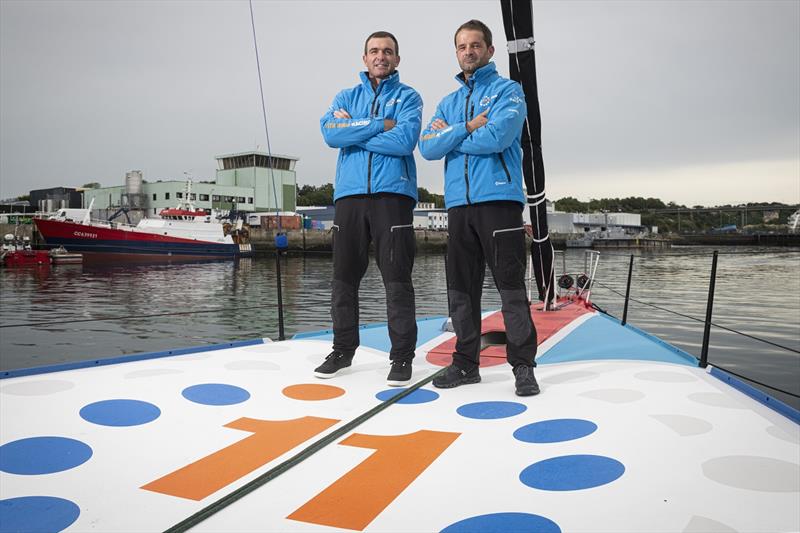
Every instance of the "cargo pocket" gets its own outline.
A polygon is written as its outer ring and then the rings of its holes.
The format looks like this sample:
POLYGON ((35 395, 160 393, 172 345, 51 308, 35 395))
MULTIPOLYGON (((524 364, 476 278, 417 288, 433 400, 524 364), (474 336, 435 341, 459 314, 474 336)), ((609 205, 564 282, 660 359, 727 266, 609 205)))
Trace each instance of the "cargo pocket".
POLYGON ((335 250, 336 242, 336 236, 338 235, 339 231, 339 225, 335 224, 333 224, 329 232, 331 237, 331 248, 333 252, 335 250))
POLYGON ((400 272, 410 272, 413 266, 416 244, 414 229, 411 223, 406 225, 401 225, 391 226, 390 231, 391 237, 389 261, 393 270, 400 272))
POLYGON ((524 226, 504 229, 499 229, 492 232, 493 246, 493 271, 497 283, 510 282, 514 283, 524 279, 526 264, 525 237, 524 226))

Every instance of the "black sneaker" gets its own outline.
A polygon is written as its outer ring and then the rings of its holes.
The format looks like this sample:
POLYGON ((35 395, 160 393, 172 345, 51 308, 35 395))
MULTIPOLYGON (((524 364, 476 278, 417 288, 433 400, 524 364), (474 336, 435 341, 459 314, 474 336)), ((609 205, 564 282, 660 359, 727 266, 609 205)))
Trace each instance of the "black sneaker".
POLYGON ((410 382, 412 374, 412 362, 409 360, 405 360, 399 361, 397 360, 392 362, 390 371, 387 378, 387 385, 392 386, 402 386, 406 385, 410 382))
POLYGON ((516 379, 515 381, 516 395, 521 396, 531 396, 539 393, 540 389, 534 375, 534 367, 526 365, 519 365, 512 370, 516 379))
POLYGON ((334 377, 340 373, 344 369, 351 366, 353 355, 346 355, 341 352, 334 350, 328 355, 323 363, 313 371, 316 377, 325 379, 334 377))
POLYGON ((477 367, 469 371, 464 370, 459 368, 453 364, 447 366, 443 373, 438 375, 433 381, 433 385, 438 388, 452 388, 466 384, 472 384, 480 382, 481 378, 479 374, 479 368, 477 367))

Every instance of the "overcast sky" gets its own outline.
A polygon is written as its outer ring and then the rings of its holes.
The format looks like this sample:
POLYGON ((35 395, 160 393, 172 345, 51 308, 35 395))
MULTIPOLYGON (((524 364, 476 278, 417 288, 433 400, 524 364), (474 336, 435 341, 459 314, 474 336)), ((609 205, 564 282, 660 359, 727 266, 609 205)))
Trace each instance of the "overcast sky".
MULTIPOLYGON (((760 201, 800 202, 800 1, 534 1, 538 77, 543 126, 543 147, 549 199, 649 196, 688 205, 714 205, 760 201)), ((214 179, 217 155, 266 148, 248 5, 246 1, 0 1, 0 199, 25 194, 31 189, 99 182, 104 186, 123 185, 126 170, 142 169, 146 180, 182 179, 187 171, 197 180, 214 179)), ((456 88, 457 65, 452 42, 454 28, 469 18, 483 19, 495 33, 496 61, 501 74, 509 72, 499 1, 292 1, 256 1, 254 5, 272 152, 299 157, 297 176, 299 185, 332 182, 337 152, 322 143, 318 121, 338 90, 357 84, 365 35, 380 29, 394 32, 400 43, 400 79, 418 90, 424 99, 423 122, 428 122, 440 98, 456 88)), ((417 155, 419 184, 433 192, 442 192, 442 162, 427 163, 417 155)))

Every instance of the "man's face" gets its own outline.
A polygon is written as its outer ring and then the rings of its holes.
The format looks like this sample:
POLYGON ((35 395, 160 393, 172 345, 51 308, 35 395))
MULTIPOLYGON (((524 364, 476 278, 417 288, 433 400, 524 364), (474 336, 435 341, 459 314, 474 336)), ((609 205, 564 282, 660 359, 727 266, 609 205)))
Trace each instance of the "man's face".
POLYGON ((388 77, 394 73, 400 61, 399 55, 397 55, 394 42, 391 38, 385 37, 368 39, 366 54, 362 57, 370 77, 380 80, 388 77))
POLYGON ((483 66, 487 65, 492 57, 494 52, 494 46, 487 47, 482 31, 474 30, 464 29, 459 32, 456 37, 456 53, 458 62, 460 67, 464 73, 470 75, 483 66))

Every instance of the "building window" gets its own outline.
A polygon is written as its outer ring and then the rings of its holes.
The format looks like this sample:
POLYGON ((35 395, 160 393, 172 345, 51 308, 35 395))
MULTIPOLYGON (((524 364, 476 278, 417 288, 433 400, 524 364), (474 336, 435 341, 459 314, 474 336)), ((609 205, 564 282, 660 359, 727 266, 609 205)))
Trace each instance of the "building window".
POLYGON ((153 208, 153 214, 156 214, 156 208, 153 208))
POLYGON ((245 197, 238 197, 236 202, 243 203, 246 201, 245 197))
POLYGON ((212 201, 215 202, 221 201, 220 200, 220 196, 218 195, 213 195, 212 197, 212 201))
POLYGON ((190 200, 194 201, 195 199, 196 201, 196 193, 190 193, 190 200))
POLYGON ((181 199, 183 198, 183 193, 181 192, 177 192, 176 194, 176 198, 181 199))
POLYGON ((247 203, 249 204, 253 204, 253 199, 252 197, 248 197, 247 199, 247 203))
POLYGON ((152 195, 152 200, 155 201, 157 200, 157 195, 158 194, 154 193, 152 195))
POLYGON ((280 170, 290 170, 292 160, 285 158, 273 156, 271 158, 265 155, 250 154, 248 155, 228 157, 222 159, 222 166, 224 170, 233 169, 251 168, 255 167, 264 168, 272 168, 280 170))
POLYGON ((170 198, 170 194, 171 193, 167 192, 165 194, 165 200, 169 200, 170 198))
POLYGON ((200 201, 208 201, 209 199, 209 195, 205 194, 200 194, 199 197, 200 201))
POLYGON ((225 199, 226 202, 232 202, 234 201, 234 197, 232 196, 226 196, 225 199))

